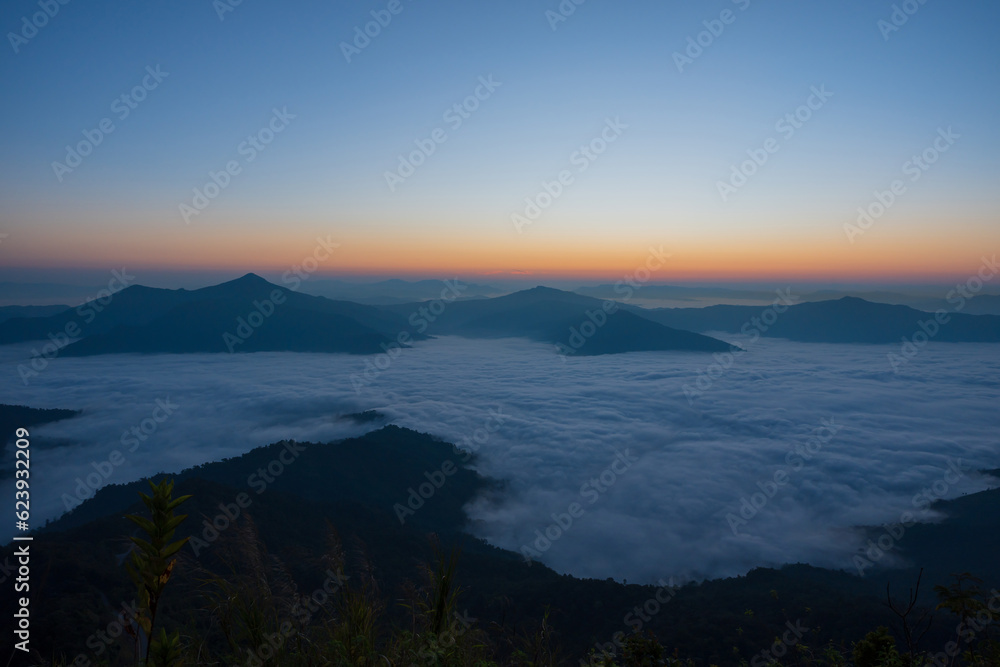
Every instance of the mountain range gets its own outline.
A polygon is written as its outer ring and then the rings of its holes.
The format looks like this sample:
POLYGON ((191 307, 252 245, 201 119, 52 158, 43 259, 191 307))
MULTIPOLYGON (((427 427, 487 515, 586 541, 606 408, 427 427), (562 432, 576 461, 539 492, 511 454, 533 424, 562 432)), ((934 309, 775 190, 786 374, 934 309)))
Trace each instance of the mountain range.
POLYGON ((409 321, 415 321, 429 333, 439 335, 456 335, 473 338, 523 337, 556 345, 560 353, 584 356, 635 351, 685 350, 690 351, 715 352, 728 350, 732 346, 719 340, 658 323, 621 309, 617 304, 565 291, 541 286, 496 298, 452 302, 439 313, 421 313, 422 304, 403 304, 384 308, 398 314, 411 313, 409 321))
MULTIPOLYGON (((407 281, 399 279, 391 279, 368 283, 360 283, 334 279, 313 279, 302 283, 302 290, 306 293, 332 299, 345 300, 374 305, 388 305, 433 299, 439 295, 442 287, 442 281, 432 280, 407 281)), ((504 294, 503 290, 490 286, 471 283, 463 283, 462 298, 484 298, 504 294)))
POLYGON ((0 306, 0 323, 15 318, 27 318, 48 317, 68 310, 70 307, 66 305, 26 306, 10 305, 12 306, 0 306))
MULTIPOLYGON (((470 293, 467 285, 449 292, 440 282, 405 283, 418 293, 437 295, 436 299, 376 306, 305 294, 269 282, 252 273, 232 281, 195 290, 171 290, 134 285, 76 307, 8 307, 0 310, 0 344, 45 340, 55 343, 65 357, 117 353, 189 353, 278 351, 374 354, 439 334, 478 338, 521 337, 553 345, 558 354, 584 356, 640 351, 723 352, 733 346, 706 334, 716 332, 783 338, 801 342, 887 344, 923 335, 940 342, 1000 342, 1000 316, 941 309, 935 314, 900 305, 877 303, 854 297, 771 306, 719 305, 697 308, 648 308, 541 286, 488 299, 470 293)), ((390 289, 389 280, 377 289, 390 289)), ((985 300, 976 309, 990 308, 985 300)))
POLYGON ((697 333, 681 331, 608 306, 613 304, 568 292, 542 287, 492 299, 459 300, 454 293, 433 301, 378 307, 302 294, 271 283, 252 273, 236 280, 192 291, 129 286, 102 302, 93 301, 48 317, 16 318, 0 323, 0 344, 45 339, 67 338, 63 356, 84 356, 113 353, 176 353, 269 351, 379 353, 391 345, 426 339, 429 334, 490 338, 516 336, 559 345, 562 352, 588 355, 646 350, 725 351, 729 344, 697 333))
MULTIPOLYGON (((405 328, 405 321, 393 314, 371 306, 307 295, 270 283, 251 273, 233 281, 196 290, 175 290, 130 286, 106 298, 104 303, 96 300, 50 317, 12 319, 0 324, 0 344, 59 337, 63 334, 80 339, 69 343, 61 353, 66 356, 85 356, 110 353, 174 353, 271 351, 377 353, 405 328)), ((417 333, 414 340, 425 338, 417 333)))
MULTIPOLYGON (((751 305, 764 304, 774 299, 774 292, 770 290, 749 288, 703 287, 645 284, 634 295, 635 302, 645 305, 656 303, 660 306, 683 307, 698 307, 731 304, 751 305)), ((893 305, 906 305, 919 310, 930 312, 940 309, 950 310, 955 306, 945 298, 933 295, 942 293, 940 286, 928 286, 915 291, 820 289, 799 293, 799 299, 804 302, 832 301, 847 296, 862 298, 867 301, 893 305)), ((981 293, 965 300, 962 312, 975 315, 984 314, 1000 315, 1000 295, 981 293)), ((604 299, 616 299, 633 290, 620 283, 579 287, 573 291, 579 294, 604 299)))
POLYGON ((875 303, 856 297, 844 297, 835 300, 803 303, 777 308, 754 306, 720 305, 701 308, 663 308, 649 309, 630 307, 631 312, 664 325, 699 332, 757 333, 762 336, 788 339, 803 342, 884 344, 900 342, 901 338, 911 338, 919 332, 938 342, 1000 342, 1000 315, 972 315, 951 310, 941 312, 937 315, 902 305, 875 303))

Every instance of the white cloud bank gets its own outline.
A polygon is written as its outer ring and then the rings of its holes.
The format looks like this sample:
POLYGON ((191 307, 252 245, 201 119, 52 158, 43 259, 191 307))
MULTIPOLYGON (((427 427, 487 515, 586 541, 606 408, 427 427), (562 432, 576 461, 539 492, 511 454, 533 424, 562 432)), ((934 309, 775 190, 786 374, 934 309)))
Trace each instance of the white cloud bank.
MULTIPOLYGON (((16 373, 32 345, 0 346, 0 403, 83 409, 82 417, 32 429, 32 506, 35 526, 63 512, 63 497, 117 449, 125 459, 106 480, 111 484, 228 457, 283 438, 329 441, 371 429, 336 419, 339 415, 369 409, 381 409, 398 424, 460 442, 486 425, 490 410, 499 407, 507 420, 480 447, 482 472, 509 482, 504 498, 478 501, 469 508, 474 533, 513 551, 529 544, 578 502, 571 525, 538 558, 558 570, 581 576, 649 581, 669 577, 733 575, 757 566, 795 562, 849 568, 857 540, 851 526, 896 521, 918 492, 944 477, 950 458, 968 468, 1000 468, 996 411, 1000 387, 1000 356, 993 345, 931 343, 897 375, 885 361, 891 346, 820 345, 761 339, 692 404, 681 390, 712 362, 709 355, 682 353, 636 353, 560 360, 551 347, 522 340, 470 340, 443 337, 406 350, 359 395, 349 377, 365 370, 365 356, 303 354, 112 356, 56 359, 25 387, 16 373), (734 534, 727 518, 782 469, 789 475, 760 511, 734 534), (806 462, 788 454, 807 444, 826 419, 838 428, 806 462), (121 442, 122 433, 143 424, 156 429, 130 453, 121 442), (151 421, 157 399, 168 399, 178 407, 162 422, 151 421), (637 460, 626 468, 617 452, 637 460)), ((948 497, 985 488, 988 483, 971 473, 946 489, 948 497)), ((0 482, 0 494, 13 497, 11 479, 0 482)))

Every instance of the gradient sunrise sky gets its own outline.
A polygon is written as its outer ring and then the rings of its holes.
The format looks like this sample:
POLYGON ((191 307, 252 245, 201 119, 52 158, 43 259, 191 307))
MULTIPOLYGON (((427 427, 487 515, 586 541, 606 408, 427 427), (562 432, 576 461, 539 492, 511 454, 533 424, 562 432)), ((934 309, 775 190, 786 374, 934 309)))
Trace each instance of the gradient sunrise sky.
POLYGON ((654 2, 588 0, 558 21, 559 0, 344 2, 229 0, 183 2, 41 1, 56 15, 44 18, 38 0, 11 0, 0 11, 7 42, 0 66, 5 96, 0 174, 0 277, 10 281, 51 268, 101 270, 124 265, 141 277, 143 271, 279 272, 310 255, 319 236, 341 244, 321 273, 408 276, 558 276, 594 280, 617 277, 643 263, 651 245, 673 253, 655 282, 767 280, 936 282, 967 275, 999 246, 1000 5, 995 0, 890 2, 881 0, 654 2), (906 187, 884 215, 851 242, 844 228, 897 179, 906 187), (565 170, 573 180, 541 215, 518 230, 512 218, 565 170), (385 175, 438 129, 446 138, 413 174, 390 188, 385 175), (181 208, 232 160, 240 170, 203 211, 185 218, 181 208), (739 165, 768 146, 777 151, 724 201, 719 188, 739 165), (114 127, 70 172, 55 165, 105 119, 114 127), (293 116, 261 151, 243 144, 271 122, 276 108, 293 116), (905 164, 936 143, 947 148, 926 171, 905 164), (392 20, 345 55, 345 47, 378 16, 392 20), (594 160, 577 152, 603 133, 615 139, 594 160), (478 90, 481 97, 464 119, 448 111, 478 90), (776 124, 811 101, 805 122, 776 124), (117 100, 145 82, 132 108, 117 100))

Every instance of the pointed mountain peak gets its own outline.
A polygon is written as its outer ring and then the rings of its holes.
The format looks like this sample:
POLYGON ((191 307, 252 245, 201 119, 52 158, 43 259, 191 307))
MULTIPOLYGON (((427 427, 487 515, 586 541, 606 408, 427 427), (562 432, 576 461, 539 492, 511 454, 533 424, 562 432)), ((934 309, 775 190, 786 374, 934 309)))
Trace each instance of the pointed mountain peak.
POLYGON ((238 278, 220 285, 218 287, 227 287, 245 289, 259 289, 278 286, 274 284, 255 273, 251 272, 238 278))
POLYGON ((266 283, 270 284, 269 282, 260 276, 252 272, 250 272, 230 282, 236 284, 259 284, 266 283))
POLYGON ((257 295, 271 289, 283 289, 254 273, 247 273, 239 278, 216 285, 199 289, 192 293, 211 298, 226 298, 233 296, 257 295))
POLYGON ((536 286, 536 287, 519 291, 496 298, 511 303, 530 303, 544 301, 552 301, 576 303, 593 302, 594 299, 571 292, 555 288, 544 286, 536 286))

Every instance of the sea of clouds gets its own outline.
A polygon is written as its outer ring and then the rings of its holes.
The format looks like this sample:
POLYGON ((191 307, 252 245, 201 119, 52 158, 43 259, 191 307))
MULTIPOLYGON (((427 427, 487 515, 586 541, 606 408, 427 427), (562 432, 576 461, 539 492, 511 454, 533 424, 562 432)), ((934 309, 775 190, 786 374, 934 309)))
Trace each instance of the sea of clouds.
MULTIPOLYGON (((359 434, 374 427, 340 419, 345 414, 376 408, 397 424, 477 447, 481 472, 507 482, 503 495, 479 499, 468 508, 471 531, 497 545, 525 553, 563 573, 636 582, 741 574, 754 567, 799 562, 849 569, 861 538, 855 526, 897 521, 921 491, 944 479, 951 461, 967 472, 943 491, 948 498, 987 488, 996 481, 973 471, 1000 467, 996 408, 1000 387, 1000 358, 994 345, 930 343, 895 374, 885 358, 899 346, 824 345, 762 339, 724 370, 711 369, 712 380, 700 395, 684 394, 714 363, 711 354, 643 353, 562 358, 550 346, 517 339, 473 340, 450 337, 423 342, 402 352, 360 386, 369 356, 279 353, 243 355, 114 355, 86 358, 56 358, 25 386, 16 369, 29 358, 32 344, 0 346, 0 403, 83 410, 81 417, 32 428, 32 518, 35 526, 62 513, 83 480, 119 450, 124 458, 101 483, 120 483, 236 455, 277 440, 328 441, 359 434), (137 444, 122 435, 144 424, 149 433, 137 444), (157 399, 177 406, 157 423, 157 399), (788 476, 776 489, 769 484, 780 470, 788 476)), ((0 497, 14 497, 10 477, 0 481, 0 497)), ((405 502, 406 489, 386 503, 405 502)), ((13 457, 9 446, 3 461, 8 468, 13 457)))

